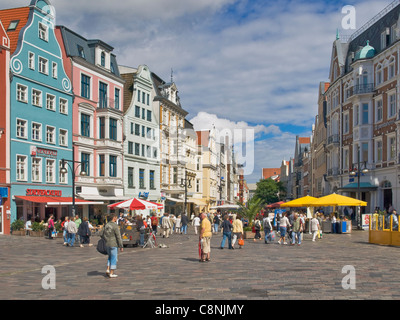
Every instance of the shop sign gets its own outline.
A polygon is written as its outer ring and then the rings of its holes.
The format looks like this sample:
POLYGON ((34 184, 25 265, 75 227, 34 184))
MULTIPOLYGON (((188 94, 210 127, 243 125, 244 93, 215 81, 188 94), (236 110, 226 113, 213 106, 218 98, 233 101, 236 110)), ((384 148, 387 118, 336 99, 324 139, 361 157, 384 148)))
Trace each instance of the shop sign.
POLYGON ((139 198, 147 199, 149 195, 149 192, 139 192, 139 198))
POLYGON ((58 190, 45 190, 31 189, 27 189, 26 192, 26 196, 52 196, 61 197, 62 195, 62 191, 58 190))
POLYGON ((38 156, 48 158, 57 158, 57 151, 55 150, 47 149, 36 147, 31 147, 31 156, 38 156))

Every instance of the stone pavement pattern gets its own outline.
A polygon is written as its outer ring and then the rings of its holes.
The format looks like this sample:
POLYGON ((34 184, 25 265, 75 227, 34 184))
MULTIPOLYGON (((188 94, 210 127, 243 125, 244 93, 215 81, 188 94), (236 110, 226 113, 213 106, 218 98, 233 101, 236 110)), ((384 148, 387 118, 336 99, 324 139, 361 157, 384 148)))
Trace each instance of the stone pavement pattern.
MULTIPOLYGON (((355 299, 400 299, 400 278, 398 264, 400 248, 368 244, 368 231, 355 231, 351 234, 325 234, 322 240, 312 243, 310 234, 305 234, 302 246, 286 246, 275 244, 265 244, 261 241, 246 240, 244 248, 234 250, 218 249, 223 235, 214 235, 211 244, 211 262, 200 263, 198 259, 198 237, 191 228, 188 235, 173 235, 169 238, 157 237, 158 244, 163 243, 168 248, 125 248, 123 253, 119 252, 118 271, 119 278, 111 279, 105 277, 106 257, 98 253, 94 247, 78 247, 70 248, 62 246, 62 239, 50 240, 41 238, 10 236, 0 236, 0 300, 17 299, 30 300, 53 299, 59 300, 80 299, 95 300, 99 299, 172 300, 253 300, 267 299, 271 300, 304 299, 310 300, 355 299), (41 284, 44 276, 41 272, 44 265, 53 265, 56 271, 56 290, 44 290, 41 284), (347 265, 354 266, 356 273, 356 290, 345 290, 342 286, 342 279, 347 275, 342 272, 342 268, 347 265)), ((94 236, 91 243, 97 243, 98 237, 94 236)))

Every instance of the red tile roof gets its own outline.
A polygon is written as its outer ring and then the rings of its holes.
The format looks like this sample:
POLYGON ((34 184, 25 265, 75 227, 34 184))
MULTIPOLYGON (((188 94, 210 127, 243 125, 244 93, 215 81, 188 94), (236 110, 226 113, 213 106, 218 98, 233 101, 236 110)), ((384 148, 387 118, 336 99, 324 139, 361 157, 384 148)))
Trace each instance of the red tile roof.
POLYGON ((6 31, 11 43, 10 50, 11 54, 13 54, 17 48, 18 40, 21 29, 25 26, 28 21, 30 7, 21 7, 19 8, 0 10, 0 19, 6 31), (19 20, 19 22, 15 30, 7 31, 11 22, 19 20))
POLYGON ((302 144, 309 144, 311 140, 310 139, 309 137, 299 137, 299 143, 302 144))

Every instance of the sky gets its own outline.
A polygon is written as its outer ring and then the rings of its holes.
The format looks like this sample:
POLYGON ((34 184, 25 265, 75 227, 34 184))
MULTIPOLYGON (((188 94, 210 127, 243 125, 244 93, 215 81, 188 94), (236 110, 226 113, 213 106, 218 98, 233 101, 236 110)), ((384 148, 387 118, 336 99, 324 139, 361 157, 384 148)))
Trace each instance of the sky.
MULTIPOLYGON (((279 168, 282 162, 294 156, 296 136, 310 137, 317 112, 318 90, 320 82, 328 81, 332 45, 338 29, 341 35, 350 35, 394 1, 390 0, 342 1, 262 0, 126 0, 122 1, 90 0, 52 0, 56 13, 56 24, 65 26, 89 39, 100 39, 113 47, 119 64, 134 67, 144 64, 168 83, 172 77, 178 88, 182 106, 189 113, 187 119, 193 123, 195 130, 205 130, 214 127, 218 130, 252 130, 254 138, 244 140, 255 151, 250 155, 246 154, 247 163, 254 162, 246 176, 247 183, 256 183, 261 177, 262 168, 279 168), (355 8, 355 29, 343 29, 343 22, 349 12, 341 10, 349 4, 355 8)), ((0 9, 30 5, 30 0, 1 0, 0 9)))

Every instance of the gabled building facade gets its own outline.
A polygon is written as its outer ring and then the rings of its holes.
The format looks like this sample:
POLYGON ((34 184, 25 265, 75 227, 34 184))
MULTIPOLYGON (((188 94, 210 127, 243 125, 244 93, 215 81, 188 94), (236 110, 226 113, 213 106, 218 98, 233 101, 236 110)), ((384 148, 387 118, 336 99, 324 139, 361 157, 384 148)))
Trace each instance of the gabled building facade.
POLYGON ((153 104, 154 93, 151 72, 147 65, 141 65, 137 68, 121 66, 119 68, 122 77, 125 81, 124 92, 124 135, 125 139, 124 144, 124 192, 127 197, 134 197, 156 202, 161 202, 160 187, 160 163, 159 140, 159 108, 153 104))
POLYGON ((10 86, 10 102, 11 106, 10 121, 11 196, 11 222, 22 217, 25 221, 34 216, 40 219, 47 219, 51 213, 57 218, 68 214, 68 205, 62 204, 66 199, 71 197, 71 183, 60 171, 60 164, 62 159, 70 159, 72 155, 72 105, 73 97, 71 81, 65 71, 61 49, 54 32, 55 12, 49 1, 45 0, 32 0, 29 7, 5 10, 0 11, 0 20, 7 21, 6 31, 11 41, 11 55, 10 68, 12 75, 10 86), (58 199, 53 201, 49 197, 55 197, 58 199))
POLYGON ((72 80, 75 98, 72 106, 73 112, 73 132, 74 160, 82 165, 77 169, 76 180, 76 194, 80 199, 97 201, 93 206, 84 206, 78 214, 91 218, 107 213, 107 205, 114 201, 124 201, 123 166, 124 145, 123 124, 123 97, 124 81, 120 76, 116 57, 112 52, 114 48, 100 40, 89 40, 63 26, 58 26, 56 32, 59 40, 63 45, 63 55, 66 62, 68 73, 72 80), (86 172, 85 176, 78 175, 81 171, 86 172))
POLYGON ((10 81, 9 74, 10 52, 10 40, 5 30, 3 25, 0 20, 0 150, 3 150, 0 154, 0 234, 10 234, 10 228, 11 213, 10 204, 10 199, 11 195, 10 190, 10 139, 10 81))

